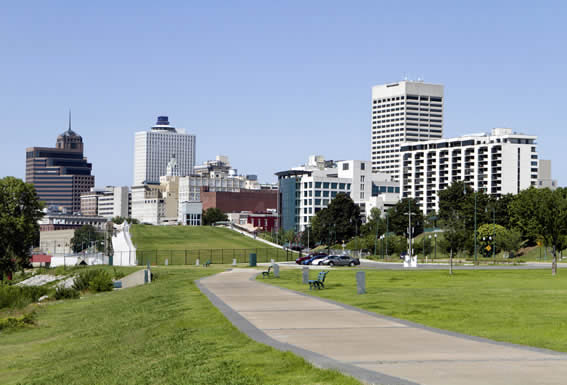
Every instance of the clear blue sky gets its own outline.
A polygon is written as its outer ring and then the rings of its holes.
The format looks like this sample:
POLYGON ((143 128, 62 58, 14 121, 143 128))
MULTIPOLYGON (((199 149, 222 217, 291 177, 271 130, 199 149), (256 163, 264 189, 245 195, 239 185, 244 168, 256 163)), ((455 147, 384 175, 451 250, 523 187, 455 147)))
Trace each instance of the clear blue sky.
POLYGON ((134 132, 150 128, 158 115, 168 115, 172 124, 197 135, 197 163, 224 153, 241 173, 258 174, 261 181, 275 181, 274 173, 303 163, 310 154, 321 154, 330 159, 370 159, 370 86, 400 80, 405 76, 445 85, 445 137, 487 131, 494 127, 511 127, 521 132, 538 135, 540 158, 553 160, 553 173, 562 186, 567 183, 567 170, 563 166, 566 152, 567 126, 567 7, 563 1, 490 1, 468 2, 402 1, 281 1, 196 2, 182 1, 36 1, 3 2, 0 11, 0 132, 0 176, 12 175, 24 178, 26 146, 54 146, 57 135, 66 129, 68 107, 73 110, 73 128, 84 137, 86 155, 93 165, 97 186, 132 184, 134 132))

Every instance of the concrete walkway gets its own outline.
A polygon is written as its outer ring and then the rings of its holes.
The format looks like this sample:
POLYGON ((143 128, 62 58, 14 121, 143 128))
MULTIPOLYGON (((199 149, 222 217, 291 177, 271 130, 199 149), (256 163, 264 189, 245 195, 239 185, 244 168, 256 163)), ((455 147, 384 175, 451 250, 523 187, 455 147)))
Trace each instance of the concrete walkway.
POLYGON ((567 383, 567 354, 497 342, 438 330, 372 313, 255 281, 254 276, 259 272, 249 269, 237 269, 199 280, 197 285, 234 325, 255 340, 282 350, 289 350, 305 358, 320 367, 334 368, 370 384, 473 385, 486 384, 495 385, 534 384, 562 385, 567 383))

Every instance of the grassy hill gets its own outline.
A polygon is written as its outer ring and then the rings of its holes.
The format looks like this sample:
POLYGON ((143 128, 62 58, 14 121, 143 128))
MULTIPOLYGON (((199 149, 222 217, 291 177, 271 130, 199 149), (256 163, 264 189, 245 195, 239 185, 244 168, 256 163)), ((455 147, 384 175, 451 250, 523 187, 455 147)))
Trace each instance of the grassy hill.
POLYGON ((93 384, 117 385, 144 384, 162 384, 245 385, 265 383, 275 385, 302 384, 355 385, 360 383, 335 371, 318 369, 290 352, 281 352, 251 340, 230 323, 195 286, 193 280, 225 270, 220 268, 171 267, 154 269, 159 276, 152 284, 118 291, 88 295, 79 300, 66 300, 38 306, 36 325, 0 334, 0 383, 7 385, 24 384, 33 385, 56 384, 88 385, 93 384))
POLYGON ((167 226, 133 225, 131 231, 133 242, 137 248, 138 259, 141 263, 164 264, 166 258, 169 264, 194 264, 197 258, 202 263, 209 259, 213 263, 220 263, 229 264, 234 259, 241 263, 247 262, 250 253, 257 253, 258 262, 267 262, 271 259, 280 260, 288 260, 296 258, 291 254, 267 244, 250 238, 229 229, 209 226, 167 226))

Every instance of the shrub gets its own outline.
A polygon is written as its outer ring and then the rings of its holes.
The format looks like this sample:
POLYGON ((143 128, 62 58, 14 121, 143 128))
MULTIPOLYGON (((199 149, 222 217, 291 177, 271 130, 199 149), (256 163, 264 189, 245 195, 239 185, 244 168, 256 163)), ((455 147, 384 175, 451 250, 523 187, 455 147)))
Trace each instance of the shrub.
POLYGON ((4 283, 0 283, 0 308, 22 308, 33 302, 37 302, 39 298, 47 293, 48 289, 44 287, 32 286, 16 286, 4 283))
POLYGON ((57 300, 62 299, 75 299, 80 297, 80 292, 74 288, 56 287, 55 297, 57 300))
POLYGON ((114 267, 113 266, 114 275, 114 279, 120 279, 124 277, 125 275, 125 273, 121 271, 119 271, 114 267))
POLYGON ((93 290, 97 292, 109 291, 113 290, 113 283, 111 275, 107 271, 103 270, 98 270, 95 276, 89 283, 89 289, 93 290))
POLYGON ((0 331, 4 329, 16 328, 34 324, 35 318, 35 312, 31 312, 26 314, 20 317, 10 317, 6 319, 0 319, 0 331))
POLYGON ((76 290, 80 291, 84 291, 88 289, 91 281, 93 280, 100 270, 99 270, 88 269, 81 272, 75 277, 73 287, 76 290))

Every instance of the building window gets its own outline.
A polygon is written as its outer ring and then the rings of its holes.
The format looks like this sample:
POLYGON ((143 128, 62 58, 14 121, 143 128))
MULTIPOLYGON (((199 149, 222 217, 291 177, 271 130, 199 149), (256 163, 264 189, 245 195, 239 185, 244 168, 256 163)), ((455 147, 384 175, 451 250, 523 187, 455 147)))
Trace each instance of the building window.
POLYGON ((360 169, 363 170, 365 170, 365 163, 361 163, 360 165, 360 169))
POLYGON ((345 171, 349 170, 349 164, 347 163, 343 163, 342 167, 343 171, 345 171))
POLYGON ((321 182, 315 182, 315 188, 321 188, 321 182))

